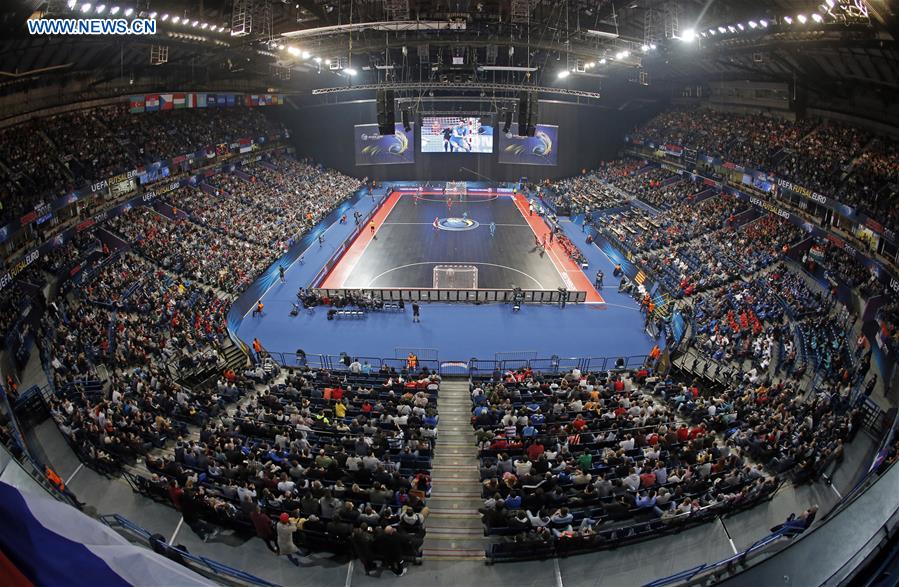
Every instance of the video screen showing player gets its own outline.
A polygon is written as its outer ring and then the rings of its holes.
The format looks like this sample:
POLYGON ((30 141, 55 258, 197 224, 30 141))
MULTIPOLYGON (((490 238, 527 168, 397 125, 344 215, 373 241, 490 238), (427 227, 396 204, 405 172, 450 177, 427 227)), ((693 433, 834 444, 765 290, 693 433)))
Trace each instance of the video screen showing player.
POLYGON ((421 153, 493 153, 493 127, 489 119, 482 117, 422 117, 422 136, 421 153))

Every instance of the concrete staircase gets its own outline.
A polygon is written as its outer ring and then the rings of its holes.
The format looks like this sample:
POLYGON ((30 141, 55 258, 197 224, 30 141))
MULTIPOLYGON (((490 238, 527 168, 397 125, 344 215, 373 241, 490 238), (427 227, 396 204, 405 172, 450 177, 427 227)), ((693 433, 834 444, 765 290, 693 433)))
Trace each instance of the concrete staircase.
POLYGON ((477 509, 483 505, 475 436, 470 423, 471 407, 468 383, 467 379, 450 379, 442 380, 438 399, 439 433, 432 464, 432 489, 428 504, 430 511, 426 526, 427 531, 423 547, 423 558, 430 560, 484 560, 484 550, 488 543, 483 534, 483 527, 477 509))

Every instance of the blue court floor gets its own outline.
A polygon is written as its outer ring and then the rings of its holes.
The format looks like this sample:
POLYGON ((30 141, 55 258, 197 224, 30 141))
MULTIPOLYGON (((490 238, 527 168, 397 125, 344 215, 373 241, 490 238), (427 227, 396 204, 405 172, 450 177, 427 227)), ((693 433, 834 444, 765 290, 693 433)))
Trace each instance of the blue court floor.
MULTIPOLYGON (((525 351, 534 352, 540 357, 614 357, 646 354, 656 342, 643 331, 643 317, 633 299, 617 292, 617 280, 612 277, 613 263, 598 247, 586 245, 580 227, 564 219, 562 229, 584 253, 590 264, 587 274, 592 278, 598 267, 607 275, 602 295, 608 303, 596 305, 568 305, 564 310, 554 305, 526 305, 517 314, 506 304, 421 304, 421 323, 413 323, 409 306, 404 313, 371 312, 362 320, 326 320, 326 308, 319 307, 292 317, 290 313, 298 288, 307 286, 336 249, 352 233, 352 223, 342 225, 336 222, 316 229, 312 234, 324 231, 325 238, 322 246, 313 237, 301 260, 288 268, 285 283, 276 282, 263 296, 265 311, 261 317, 245 316, 236 333, 247 344, 257 337, 268 352, 292 353, 301 348, 309 355, 345 353, 356 356, 391 358, 396 348, 436 349, 440 361, 492 360, 496 353, 525 351)), ((340 210, 351 218, 354 208, 365 214, 375 205, 369 197, 363 197, 340 210)))

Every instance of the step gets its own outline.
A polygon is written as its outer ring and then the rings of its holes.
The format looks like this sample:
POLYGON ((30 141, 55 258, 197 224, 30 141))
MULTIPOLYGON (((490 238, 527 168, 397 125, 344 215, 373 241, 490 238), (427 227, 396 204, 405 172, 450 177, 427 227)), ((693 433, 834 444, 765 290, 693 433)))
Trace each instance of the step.
POLYGON ((481 482, 479 472, 476 477, 471 477, 467 476, 463 477, 458 474, 446 476, 432 476, 431 479, 434 484, 451 484, 455 486, 464 485, 474 485, 481 486, 481 482))
POLYGON ((465 560, 483 560, 485 557, 483 549, 459 549, 437 548, 423 548, 422 552, 424 559, 430 559, 436 557, 447 557, 447 559, 457 559, 462 558, 465 560))
POLYGON ((491 543, 484 536, 467 538, 461 538, 457 536, 434 536, 429 532, 426 536, 422 548, 423 551, 441 551, 445 550, 460 551, 482 551, 491 543))
POLYGON ((425 525, 427 532, 435 531, 441 533, 457 533, 463 535, 472 533, 483 534, 484 527, 479 515, 462 517, 447 515, 435 518, 429 515, 425 525))

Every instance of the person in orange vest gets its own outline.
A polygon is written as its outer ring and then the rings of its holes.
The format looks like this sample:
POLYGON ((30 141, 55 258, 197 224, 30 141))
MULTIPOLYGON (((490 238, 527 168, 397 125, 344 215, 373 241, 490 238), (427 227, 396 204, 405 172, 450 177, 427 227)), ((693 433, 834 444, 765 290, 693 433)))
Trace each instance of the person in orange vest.
POLYGON ((61 478, 53 469, 48 466, 45 466, 45 476, 50 483, 62 494, 72 499, 78 508, 80 509, 86 504, 78 500, 74 493, 69 490, 61 478))
POLYGON ((252 313, 253 318, 254 317, 258 315, 262 316, 264 306, 261 300, 259 300, 255 308, 252 313))
POLYGON ((654 345, 649 355, 650 359, 654 361, 658 359, 660 355, 660 348, 658 345, 654 345))
POLYGON ((373 219, 370 224, 370 232, 372 236, 372 237, 375 241, 377 239, 376 232, 376 225, 373 219))
POLYGON ((261 354, 263 350, 261 343, 258 338, 254 338, 252 343, 252 347, 257 359, 257 361, 261 359, 261 354))
POLYGON ((413 353, 410 352, 407 358, 407 367, 409 370, 413 370, 417 368, 417 356, 413 353))

